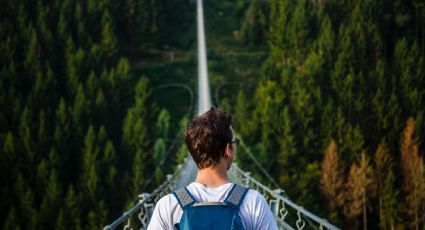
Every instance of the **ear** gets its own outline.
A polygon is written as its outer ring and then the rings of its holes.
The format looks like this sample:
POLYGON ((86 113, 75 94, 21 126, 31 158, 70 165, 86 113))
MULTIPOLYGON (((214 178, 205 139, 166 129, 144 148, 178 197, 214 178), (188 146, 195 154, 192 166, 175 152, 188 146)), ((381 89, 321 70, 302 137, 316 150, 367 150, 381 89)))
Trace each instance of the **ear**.
POLYGON ((225 152, 224 156, 227 158, 228 158, 232 157, 233 153, 232 144, 226 144, 225 152))

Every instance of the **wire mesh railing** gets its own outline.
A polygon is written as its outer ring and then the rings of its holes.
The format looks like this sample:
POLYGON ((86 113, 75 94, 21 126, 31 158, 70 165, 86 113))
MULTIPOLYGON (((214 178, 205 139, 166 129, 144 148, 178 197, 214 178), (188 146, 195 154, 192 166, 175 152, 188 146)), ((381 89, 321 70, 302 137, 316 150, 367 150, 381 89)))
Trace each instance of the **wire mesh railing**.
POLYGON ((122 226, 124 230, 137 229, 146 229, 153 212, 154 207, 158 200, 162 197, 172 192, 177 188, 180 176, 185 169, 185 167, 191 159, 190 157, 187 157, 184 163, 178 165, 174 174, 168 174, 165 181, 156 189, 151 193, 143 193, 139 194, 139 199, 138 203, 131 207, 128 211, 124 212, 122 216, 117 219, 111 224, 104 227, 104 230, 111 230, 116 229, 120 226, 122 226))
POLYGON ((307 227, 310 229, 321 229, 338 230, 339 228, 333 225, 326 220, 321 218, 298 205, 284 195, 283 190, 279 189, 273 190, 253 178, 249 172, 246 172, 239 168, 237 164, 234 163, 230 169, 228 174, 231 181, 241 184, 258 191, 266 198, 273 213, 280 229, 294 229, 301 230, 307 227))
MULTIPOLYGON (((321 230, 325 229, 334 230, 340 229, 333 225, 325 219, 321 218, 298 205, 285 196, 283 190, 279 189, 272 190, 252 177, 250 172, 246 172, 240 169, 235 162, 230 169, 228 174, 229 178, 232 182, 244 185, 261 193, 268 202, 273 214, 280 229, 295 229, 300 230, 305 229, 317 229, 321 230)), ((113 230, 120 226, 125 230, 134 229, 146 229, 153 212, 154 207, 159 199, 177 189, 179 180, 182 173, 185 169, 185 167, 192 159, 188 156, 184 163, 177 166, 176 173, 167 175, 167 180, 151 193, 144 193, 140 194, 138 203, 133 206, 120 217, 111 224, 104 227, 104 230, 113 230)))

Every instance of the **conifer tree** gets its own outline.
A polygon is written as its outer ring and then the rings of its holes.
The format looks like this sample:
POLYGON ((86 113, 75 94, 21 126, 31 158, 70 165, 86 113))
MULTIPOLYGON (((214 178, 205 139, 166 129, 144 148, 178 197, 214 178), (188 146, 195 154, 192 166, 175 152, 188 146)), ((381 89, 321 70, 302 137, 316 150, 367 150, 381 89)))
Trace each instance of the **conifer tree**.
POLYGON ((270 58, 272 58, 273 68, 282 68, 282 65, 287 63, 290 57, 289 53, 290 43, 289 45, 290 39, 287 32, 290 20, 294 7, 292 1, 270 0, 270 15, 268 33, 268 39, 267 39, 270 49, 270 58))
MULTIPOLYGON (((102 55, 106 61, 110 60, 116 56, 117 50, 117 41, 113 32, 111 15, 110 14, 108 10, 104 10, 102 17, 101 24, 102 29, 101 30, 101 50, 102 48, 103 55, 102 55)), ((110 62, 108 62, 104 64, 108 64, 110 62)))
POLYGON ((22 229, 21 228, 20 225, 20 221, 15 207, 13 206, 12 206, 9 211, 9 212, 6 217, 4 222, 3 229, 18 230, 22 229))
POLYGON ((423 203, 425 200, 425 179, 425 168, 423 160, 418 151, 419 147, 419 143, 417 138, 415 135, 415 122, 412 118, 408 118, 401 145, 401 164, 403 179, 403 187, 407 209, 406 208, 406 213, 412 221, 412 227, 418 230, 421 223, 421 215, 423 203))
POLYGON ((289 114, 289 107, 285 106, 282 113, 282 122, 281 133, 279 137, 279 144, 280 144, 278 156, 278 162, 281 169, 279 173, 280 177, 279 180, 282 185, 286 185, 286 178, 297 170, 293 167, 290 167, 296 162, 294 158, 297 152, 296 143, 293 133, 292 123, 291 122, 291 118, 289 114))
POLYGON ((345 205, 344 210, 346 216, 349 220, 353 221, 357 224, 357 219, 360 214, 363 214, 363 229, 367 229, 367 207, 370 200, 373 197, 375 189, 374 190, 373 171, 370 165, 365 152, 363 151, 360 156, 360 161, 356 162, 351 165, 350 171, 348 179, 346 186, 345 196, 347 197, 347 205, 345 205))
POLYGON ((273 135, 278 127, 274 121, 279 120, 279 116, 280 112, 279 105, 281 105, 285 97, 276 82, 272 81, 267 81, 258 88, 254 99, 258 102, 256 107, 255 114, 256 112, 259 120, 258 124, 261 131, 261 142, 267 149, 272 151, 275 150, 276 141, 273 139, 277 136, 273 135))
POLYGON ((81 202, 78 194, 75 190, 73 185, 71 184, 70 184, 67 191, 65 198, 65 208, 64 210, 66 218, 65 219, 66 226, 68 226, 74 229, 81 229, 81 218, 82 212, 81 208, 80 203, 81 202))
POLYGON ((254 0, 249 2, 251 3, 248 8, 245 12, 244 18, 242 22, 241 29, 241 39, 243 43, 251 45, 256 44, 264 40, 265 35, 266 23, 267 23, 266 16, 267 13, 265 7, 265 3, 260 0, 254 0))
POLYGON ((44 194, 42 202, 40 208, 40 218, 39 222, 40 226, 54 228, 55 224, 52 220, 56 220, 59 209, 59 201, 61 196, 61 192, 57 173, 55 169, 50 172, 48 184, 46 185, 44 194))
POLYGON ((399 193, 395 186, 395 177, 392 170, 390 170, 385 179, 382 190, 382 205, 380 211, 380 223, 379 225, 381 229, 389 229, 394 230, 399 219, 398 213, 399 208, 398 201, 397 197, 399 193))
POLYGON ((74 101, 74 105, 72 109, 73 123, 74 126, 80 133, 83 132, 83 127, 85 127, 86 123, 86 117, 88 110, 88 108, 86 96, 84 92, 84 88, 82 84, 79 84, 76 96, 74 101))
POLYGON ((156 122, 155 128, 157 137, 166 139, 169 137, 170 125, 170 114, 167 109, 162 109, 159 113, 158 118, 156 122))
POLYGON ((294 51, 293 56, 299 56, 295 53, 304 53, 308 42, 310 30, 310 24, 309 13, 310 11, 309 2, 305 0, 297 1, 295 8, 288 27, 288 31, 290 38, 290 42, 294 51))
POLYGON ((26 161, 32 165, 36 163, 34 146, 31 127, 33 126, 31 124, 32 114, 28 107, 25 107, 22 113, 20 122, 18 130, 20 139, 22 141, 23 149, 24 153, 25 151, 25 157, 26 161))
MULTIPOLYGON (((149 111, 150 106, 148 102, 148 99, 150 95, 148 80, 144 77, 139 80, 136 86, 135 102, 134 106, 128 109, 123 126, 123 140, 122 140, 127 156, 127 162, 131 162, 132 173, 131 180, 132 180, 131 195, 134 196, 140 192, 142 182, 145 177, 147 170, 152 162, 149 161, 149 153, 148 149, 152 146, 149 137, 148 121, 149 123, 155 111, 153 109, 149 111)), ((126 166, 130 168, 130 165, 126 166)))
POLYGON ((238 134, 242 136, 244 139, 249 140, 250 134, 252 133, 251 130, 251 125, 252 125, 249 118, 250 116, 250 104, 246 97, 246 96, 243 90, 239 90, 236 101, 234 116, 235 116, 234 123, 234 125, 236 129, 238 134))
POLYGON ((94 204, 93 210, 89 211, 88 216, 88 228, 91 229, 98 229, 102 228, 106 220, 107 214, 108 212, 106 208, 105 209, 105 204, 103 200, 101 200, 94 204))
POLYGON ((155 175, 156 183, 159 184, 163 176, 163 169, 161 169, 162 166, 165 160, 166 155, 165 154, 167 150, 166 151, 166 146, 165 141, 163 138, 159 138, 155 141, 154 148, 154 154, 153 154, 155 170, 155 175))
POLYGON ((98 194, 99 182, 99 178, 97 164, 97 160, 99 153, 99 149, 96 138, 95 130, 93 126, 90 126, 84 139, 84 146, 82 150, 83 157, 82 168, 82 174, 81 178, 82 186, 86 195, 84 198, 85 205, 91 205, 95 203, 98 194))
MULTIPOLYGON (((296 137, 296 141, 301 139, 303 140, 298 142, 298 151, 305 153, 303 158, 299 157, 298 162, 300 165, 300 167, 303 167, 304 162, 315 159, 317 158, 313 154, 318 153, 312 149, 316 149, 315 142, 316 135, 313 126, 314 117, 313 96, 314 91, 316 88, 314 83, 309 77, 305 76, 297 76, 290 84, 289 93, 290 91, 289 102, 293 118, 292 122, 295 128, 294 133, 296 137)), ((318 99, 318 95, 314 98, 318 99)))
POLYGON ((35 209, 34 206, 35 199, 33 189, 29 187, 28 179, 24 177, 24 175, 19 171, 16 176, 16 180, 14 185, 12 197, 11 196, 13 202, 12 207, 17 207, 17 215, 19 218, 19 222, 23 221, 28 224, 28 228, 32 229, 36 228, 38 220, 38 214, 35 209))
POLYGON ((326 15, 325 14, 321 20, 320 31, 320 33, 317 39, 318 52, 321 57, 323 57, 325 62, 327 63, 331 61, 333 56, 333 51, 335 44, 335 40, 334 42, 335 37, 330 18, 326 15))
POLYGON ((382 214, 383 200, 385 184, 392 167, 392 158, 387 147, 384 139, 383 139, 378 146, 374 157, 376 167, 375 174, 375 179, 377 188, 377 192, 379 208, 379 214, 380 220, 382 223, 382 218, 383 218, 382 214))
POLYGON ((378 63, 376 64, 375 71, 371 74, 376 80, 376 85, 374 88, 374 95, 371 102, 373 115, 375 121, 376 121, 375 125, 376 129, 376 135, 382 136, 389 127, 388 114, 386 111, 387 103, 387 98, 389 94, 386 83, 385 78, 385 64, 383 60, 378 60, 378 63))
POLYGON ((328 202, 328 207, 331 213, 336 213, 340 207, 341 208, 344 203, 343 184, 344 180, 343 169, 337 148, 335 141, 332 139, 329 144, 326 150, 324 158, 322 164, 322 170, 320 184, 320 190, 322 194, 328 202))
POLYGON ((65 230, 66 228, 64 213, 63 208, 61 208, 58 214, 58 215, 54 229, 55 228, 57 230, 65 230))

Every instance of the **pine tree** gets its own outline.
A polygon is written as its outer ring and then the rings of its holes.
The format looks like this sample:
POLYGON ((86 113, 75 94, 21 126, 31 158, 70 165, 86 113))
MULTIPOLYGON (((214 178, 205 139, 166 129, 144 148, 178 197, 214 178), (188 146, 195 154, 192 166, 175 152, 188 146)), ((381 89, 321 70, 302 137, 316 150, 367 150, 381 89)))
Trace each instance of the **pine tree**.
POLYGON ((61 208, 58 214, 57 221, 56 219, 55 229, 58 230, 65 230, 66 228, 64 213, 63 208, 61 208))
POLYGON ((388 91, 385 79, 385 71, 386 67, 383 60, 378 60, 375 70, 371 75, 376 79, 376 85, 374 88, 374 95, 371 102, 373 115, 374 120, 376 129, 376 135, 381 136, 388 130, 389 126, 389 122, 387 108, 387 98, 389 94, 388 91))
POLYGON ((257 44, 263 41, 265 36, 266 22, 267 24, 266 17, 267 12, 266 11, 264 2, 259 0, 255 0, 250 2, 249 8, 245 11, 244 19, 242 21, 240 38, 243 43, 251 45, 257 44))
POLYGON ((397 189, 395 189, 395 177, 391 169, 385 179, 382 190, 382 205, 380 209, 380 225, 379 223, 381 229, 387 229, 394 230, 399 219, 398 210, 400 209, 397 197, 399 193, 397 189))
POLYGON ((374 191, 373 171, 370 165, 365 152, 363 151, 360 156, 360 160, 358 163, 356 162, 351 165, 350 171, 348 179, 346 186, 346 190, 345 194, 348 202, 344 209, 345 214, 348 219, 355 222, 357 226, 357 219, 359 215, 363 213, 363 229, 367 229, 367 208, 369 200, 373 197, 374 191))
POLYGON ((351 124, 347 124, 341 131, 343 136, 339 141, 343 142, 339 145, 340 147, 340 152, 345 155, 348 159, 347 160, 351 162, 352 161, 356 158, 356 154, 362 151, 362 148, 364 148, 364 137, 359 125, 356 125, 354 128, 351 124))
POLYGON ((316 159, 317 151, 312 150, 317 148, 315 138, 316 138, 315 131, 313 128, 314 122, 314 110, 313 103, 314 105, 313 97, 319 100, 319 95, 314 95, 317 88, 311 78, 304 76, 298 76, 291 81, 289 91, 290 95, 289 97, 290 111, 293 116, 293 121, 295 140, 303 140, 298 142, 298 151, 304 153, 302 157, 298 157, 298 163, 301 169, 305 163, 316 159))
POLYGON ((12 202, 14 203, 10 206, 17 208, 17 214, 20 218, 19 221, 24 221, 29 229, 33 229, 37 228, 37 225, 39 221, 38 213, 36 211, 34 207, 35 198, 34 193, 32 188, 29 188, 29 184, 27 179, 18 171, 15 182, 13 195, 15 196, 12 202))
POLYGON ((126 162, 132 162, 132 172, 131 181, 132 179, 131 195, 134 196, 140 192, 141 186, 151 162, 147 159, 151 159, 148 150, 151 146, 151 142, 149 138, 149 132, 148 125, 151 120, 151 116, 156 111, 150 110, 149 112, 149 106, 148 99, 150 94, 147 78, 141 78, 136 86, 135 105, 127 111, 123 126, 123 138, 122 142, 127 152, 127 156, 126 162))
POLYGON ((45 190, 42 202, 40 208, 41 212, 40 213, 40 218, 39 222, 40 226, 54 228, 55 224, 52 220, 56 220, 59 209, 59 201, 61 196, 61 192, 57 173, 54 168, 50 173, 49 180, 45 190))
MULTIPOLYGON (((102 55, 106 61, 110 60, 116 56, 118 50, 117 49, 117 42, 111 23, 112 25, 112 19, 110 14, 108 10, 104 10, 102 17, 101 24, 102 29, 101 32, 101 48, 103 55, 102 55)), ((109 62, 105 63, 108 64, 109 62)))
POLYGON ((65 210, 64 208, 65 214, 63 214, 67 217, 65 220, 67 226, 74 229, 81 229, 81 214, 82 216, 80 202, 81 202, 78 194, 75 190, 72 184, 70 184, 67 191, 65 199, 65 210))
MULTIPOLYGON (((325 14, 321 20, 320 31, 320 33, 317 39, 318 52, 320 56, 324 58, 324 63, 328 63, 332 60, 333 56, 333 52, 332 52, 335 47, 335 40, 334 42, 335 37, 330 18, 326 15, 325 14)), ((325 87, 325 85, 322 86, 325 87)))
POLYGON ((84 139, 84 146, 82 150, 83 157, 82 168, 82 186, 84 190, 86 195, 84 200, 87 205, 91 205, 95 203, 97 198, 99 186, 99 176, 98 172, 97 161, 99 153, 99 149, 95 132, 94 127, 90 126, 84 139))
POLYGON ((234 125, 235 129, 240 136, 245 140, 251 140, 249 139, 251 132, 251 127, 252 123, 249 118, 251 117, 250 114, 251 113, 250 108, 250 104, 246 97, 246 96, 243 90, 240 90, 237 95, 237 96, 234 115, 234 125))
POLYGON ((291 56, 296 57, 296 61, 303 59, 309 46, 310 32, 310 14, 309 16, 310 8, 309 1, 305 0, 299 0, 301 1, 296 1, 297 3, 295 7, 294 12, 290 20, 288 27, 288 34, 290 38, 289 41, 291 45, 292 52, 291 56))
POLYGON ((155 171, 155 175, 156 183, 159 184, 163 177, 163 174, 164 170, 160 167, 162 167, 165 160, 167 148, 165 142, 166 141, 162 138, 158 138, 155 142, 154 147, 154 152, 153 156, 154 160, 154 166, 156 166, 155 171))
POLYGON ((89 211, 88 214, 88 228, 91 229, 99 229, 103 227, 107 217, 108 212, 106 208, 105 209, 105 205, 104 201, 100 200, 95 204, 93 210, 89 211))
POLYGON ((419 154, 418 150, 419 144, 417 137, 415 137, 415 122, 413 118, 409 118, 407 122, 406 127, 404 131, 403 138, 401 145, 401 164, 403 179, 403 188, 405 195, 407 210, 406 208, 406 213, 413 222, 412 226, 413 226, 418 230, 420 225, 421 219, 421 214, 423 202, 425 202, 425 193, 422 191, 425 191, 425 166, 422 158, 419 154))
MULTIPOLYGON (((276 82, 272 81, 267 81, 258 88, 254 99, 258 102, 256 106, 255 112, 258 119, 257 124, 259 125, 261 142, 265 147, 269 151, 273 152, 278 149, 276 149, 276 145, 277 141, 273 140, 276 138, 275 132, 276 133, 279 126, 274 122, 279 120, 280 106, 284 100, 285 96, 280 89, 276 82)), ((266 158, 262 160, 270 159, 266 158)))
POLYGON ((162 109, 159 113, 158 118, 156 122, 155 128, 157 137, 165 139, 169 138, 170 124, 170 115, 167 109, 162 109))
POLYGON ((141 188, 145 179, 146 179, 146 174, 143 173, 146 171, 145 161, 143 159, 147 153, 143 153, 141 149, 137 149, 134 155, 133 164, 131 175, 131 192, 130 197, 135 197, 136 195, 141 193, 141 188))
POLYGON ((36 162, 35 156, 35 152, 32 131, 32 125, 31 121, 32 117, 32 113, 28 107, 25 107, 22 113, 21 118, 21 119, 18 130, 20 139, 22 141, 23 149, 24 153, 25 151, 25 159, 30 165, 34 165, 36 162))
POLYGON ((377 192, 379 208, 379 214, 380 220, 382 223, 382 217, 383 219, 382 212, 383 200, 385 183, 391 170, 392 166, 392 158, 387 147, 384 138, 379 145, 375 153, 375 162, 376 166, 375 175, 377 188, 377 192))
POLYGON ((102 192, 100 196, 107 203, 108 203, 107 207, 110 211, 110 215, 119 215, 119 211, 125 198, 125 193, 118 188, 125 184, 122 180, 119 180, 121 173, 119 170, 116 157, 116 150, 112 141, 107 138, 105 146, 102 151, 102 154, 100 158, 99 167, 101 186, 102 192))
POLYGON ((16 210, 15 207, 12 206, 9 211, 9 212, 6 217, 4 222, 3 229, 18 230, 22 229, 21 228, 20 225, 20 221, 16 210))
POLYGON ((280 169, 279 176, 280 174, 279 180, 281 185, 287 185, 288 176, 297 171, 294 167, 291 167, 291 165, 294 165, 296 161, 295 158, 297 151, 295 138, 293 134, 291 118, 289 114, 289 110, 286 105, 283 110, 282 117, 282 122, 281 133, 278 140, 280 145, 278 155, 278 164, 280 169))
MULTIPOLYGON (((28 43, 29 44, 25 44, 25 51, 23 63, 24 71, 25 75, 21 77, 23 77, 26 75, 29 76, 33 73, 36 72, 39 67, 39 63, 40 47, 38 39, 38 36, 36 31, 30 23, 28 29, 30 36, 25 39, 30 39, 28 43)), ((30 85, 25 85, 24 90, 28 90, 29 93, 29 89, 30 85)), ((32 79, 27 78, 27 84, 31 82, 33 82, 32 79)))
POLYGON ((341 208, 344 203, 343 185, 344 179, 343 171, 344 171, 343 167, 341 163, 339 155, 335 141, 332 139, 329 144, 326 150, 324 158, 322 164, 322 170, 320 184, 320 190, 322 194, 326 199, 329 203, 328 204, 329 211, 333 213, 337 212, 339 208, 341 208))
POLYGON ((84 88, 82 84, 79 84, 78 87, 77 93, 74 101, 74 105, 72 109, 73 125, 76 129, 78 133, 82 133, 83 132, 83 128, 87 125, 86 121, 86 117, 88 112, 87 98, 84 92, 84 88))
POLYGON ((289 52, 290 44, 289 45, 290 39, 287 32, 290 20, 294 7, 292 1, 270 0, 270 15, 268 33, 268 39, 267 39, 270 49, 271 54, 270 55, 271 61, 273 64, 273 69, 281 69, 283 65, 288 63, 288 59, 290 58, 289 52))

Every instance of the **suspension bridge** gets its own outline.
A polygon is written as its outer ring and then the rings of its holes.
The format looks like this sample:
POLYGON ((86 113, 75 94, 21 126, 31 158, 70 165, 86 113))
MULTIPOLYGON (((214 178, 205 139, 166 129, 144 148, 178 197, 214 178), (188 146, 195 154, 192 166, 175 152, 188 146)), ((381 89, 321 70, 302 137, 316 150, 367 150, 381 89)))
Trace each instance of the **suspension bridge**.
MULTIPOLYGON (((234 162, 228 173, 229 178, 232 182, 244 185, 258 191, 263 194, 270 206, 272 212, 280 229, 295 229, 299 230, 304 229, 326 229, 337 230, 338 228, 327 221, 310 212, 292 201, 285 195, 283 190, 279 188, 269 188, 249 175, 251 174, 243 170, 234 162)), ((144 193, 140 194, 138 203, 132 207, 112 223, 104 227, 104 230, 111 230, 121 227, 125 230, 131 229, 135 226, 140 229, 146 229, 153 211, 156 202, 162 197, 181 187, 185 186, 194 181, 197 172, 195 164, 189 155, 185 160, 183 164, 179 165, 174 173, 166 176, 166 180, 157 188, 151 193, 144 193)), ((198 91, 197 114, 200 115, 207 111, 211 106, 211 101, 209 84, 207 66, 207 58, 205 40, 203 9, 202 0, 197 0, 197 27, 198 49, 198 91)), ((260 170, 270 178, 259 163, 258 165, 260 170)), ((252 154, 248 152, 251 158, 258 163, 252 154)), ((278 185, 272 181, 275 186, 278 185)))

